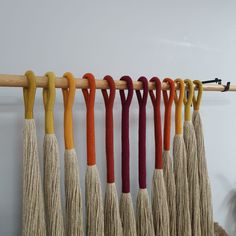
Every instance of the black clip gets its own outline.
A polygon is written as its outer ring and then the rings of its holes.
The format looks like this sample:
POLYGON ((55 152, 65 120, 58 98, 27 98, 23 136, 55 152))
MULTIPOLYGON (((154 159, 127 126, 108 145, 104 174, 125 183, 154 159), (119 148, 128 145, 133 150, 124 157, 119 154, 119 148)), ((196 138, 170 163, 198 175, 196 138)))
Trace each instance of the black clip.
POLYGON ((221 85, 222 81, 221 79, 215 78, 214 80, 210 80, 202 81, 202 84, 212 83, 216 83, 220 85, 221 85))
POLYGON ((222 90, 222 92, 226 92, 229 91, 230 87, 230 82, 226 82, 228 83, 226 85, 222 85, 224 86, 224 90, 222 90))

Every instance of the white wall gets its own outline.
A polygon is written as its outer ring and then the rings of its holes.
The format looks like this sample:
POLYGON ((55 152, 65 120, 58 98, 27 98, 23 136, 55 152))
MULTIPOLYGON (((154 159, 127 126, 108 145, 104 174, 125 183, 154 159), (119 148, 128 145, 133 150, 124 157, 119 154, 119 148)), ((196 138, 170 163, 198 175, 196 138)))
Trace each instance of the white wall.
MULTIPOLYGON (((236 83, 234 76, 236 71, 235 61, 236 49, 236 16, 235 11, 236 3, 232 1, 193 1, 165 3, 158 1, 100 1, 95 2, 71 1, 0 1, 0 73, 15 74, 22 74, 28 69, 34 70, 36 74, 41 75, 50 70, 60 76, 66 71, 71 71, 79 78, 86 72, 92 72, 98 79, 109 73, 115 80, 126 74, 131 75, 134 80, 143 75, 150 77, 156 75, 162 78, 166 76, 206 80, 220 77, 226 82, 236 83)), ((207 158, 213 194, 214 218, 232 235, 236 235, 236 164, 236 143, 235 139, 236 129, 235 123, 236 117, 236 93, 228 93, 210 92, 204 94, 201 111, 204 124, 207 158)), ((22 142, 23 108, 22 93, 21 89, 1 88, 0 93, 0 147, 1 151, 0 166, 0 235, 8 236, 20 234, 21 224, 22 168, 22 142)), ((85 110, 84 101, 80 91, 78 90, 74 110, 75 143, 80 163, 81 179, 83 183, 86 164, 85 135, 85 110)), ((102 182, 105 183, 104 109, 101 93, 97 90, 96 103, 96 130, 97 160, 102 182)), ((132 193, 135 200, 138 188, 137 163, 137 145, 138 109, 135 95, 131 107, 130 119, 131 123, 130 127, 131 153, 132 166, 131 173, 132 193)), ((115 107, 115 149, 117 186, 120 193, 121 188, 120 177, 121 146, 120 139, 120 123, 121 109, 119 96, 117 92, 115 107)), ((149 99, 147 113, 147 134, 148 184, 150 188, 154 160, 152 107, 149 99)), ((60 144, 61 158, 63 168, 63 109, 61 91, 58 90, 55 111, 56 133, 60 144)), ((42 103, 41 89, 39 89, 35 106, 35 116, 37 127, 40 156, 42 160, 42 143, 44 131, 44 113, 42 103)))

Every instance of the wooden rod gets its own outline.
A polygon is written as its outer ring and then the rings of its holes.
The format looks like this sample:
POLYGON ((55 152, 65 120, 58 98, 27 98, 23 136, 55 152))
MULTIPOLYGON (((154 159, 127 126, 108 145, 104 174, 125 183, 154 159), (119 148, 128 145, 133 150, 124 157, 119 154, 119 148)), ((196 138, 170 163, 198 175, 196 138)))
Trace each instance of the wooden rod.
MULTIPOLYGON (((0 74, 0 87, 27 87, 28 85, 26 77, 23 75, 14 75, 0 74)), ((223 85, 211 84, 204 84, 203 87, 204 91, 221 91, 225 90, 223 85)), ((47 77, 40 76, 36 76, 36 81, 37 87, 44 88, 42 87, 47 87, 48 81, 47 77)), ((56 88, 67 88, 68 86, 67 81, 65 78, 61 77, 57 77, 56 80, 56 88)), ((76 88, 88 88, 88 84, 87 80, 79 78, 77 78, 76 81, 76 88)), ((97 79, 96 82, 96 88, 99 89, 108 89, 109 87, 107 82, 101 79, 97 79)), ((124 81, 117 80, 115 81, 116 89, 121 90, 126 89, 126 82, 124 81)), ((136 90, 141 90, 142 88, 142 83, 140 82, 134 81, 133 83, 135 91, 136 90)), ((230 87, 229 91, 236 92, 236 85, 230 85, 230 87)), ((162 89, 164 90, 168 90, 169 88, 168 84, 164 83, 162 85, 162 89)), ((155 87, 154 83, 149 83, 148 88, 149 86, 149 90, 151 90, 155 89, 155 87)))

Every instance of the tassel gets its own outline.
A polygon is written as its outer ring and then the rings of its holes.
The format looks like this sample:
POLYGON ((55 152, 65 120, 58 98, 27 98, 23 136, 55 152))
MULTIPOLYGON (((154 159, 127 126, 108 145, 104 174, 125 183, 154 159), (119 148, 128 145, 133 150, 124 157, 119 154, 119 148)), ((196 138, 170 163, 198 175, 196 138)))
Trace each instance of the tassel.
POLYGON ((160 108, 161 102, 161 96, 162 86, 161 82, 158 77, 154 77, 149 81, 155 83, 156 90, 156 94, 154 96, 154 91, 150 90, 149 92, 153 106, 154 122, 155 149, 155 167, 153 175, 152 186, 152 206, 153 220, 155 235, 162 236, 170 236, 169 212, 167 200, 167 195, 164 181, 163 170, 162 147, 162 137, 161 116, 161 112, 160 108))
POLYGON ((200 106, 202 97, 203 90, 202 81, 196 80, 192 82, 197 86, 198 90, 197 99, 193 93, 193 104, 194 110, 192 120, 194 127, 196 138, 197 146, 198 168, 199 185, 200 199, 200 217, 201 231, 201 235, 204 236, 213 235, 214 231, 213 212, 211 194, 211 190, 210 183, 208 175, 206 158, 205 155, 205 151, 203 131, 201 119, 199 111, 200 106))
POLYGON ((45 126, 44 149, 44 195, 46 216, 47 230, 47 234, 51 235, 55 235, 59 236, 64 235, 64 228, 62 208, 61 204, 61 200, 60 177, 60 161, 59 156, 58 143, 54 131, 54 115, 55 93, 55 76, 52 72, 48 72, 45 76, 48 77, 48 87, 43 89, 43 98, 45 113, 45 126))
POLYGON ((184 97, 185 89, 184 81, 180 79, 176 79, 175 81, 177 85, 178 85, 180 89, 179 96, 175 95, 175 134, 173 144, 173 154, 174 170, 176 190, 176 207, 177 213, 176 217, 177 225, 177 236, 187 236, 191 235, 191 222, 189 208, 189 193, 187 173, 187 164, 186 149, 183 137, 182 113, 183 101, 184 97))
POLYGON ((82 208, 82 199, 80 186, 79 173, 78 162, 76 154, 75 149, 71 149, 69 150, 65 150, 64 163, 65 161, 65 184, 66 216, 66 223, 67 235, 80 236, 84 235, 83 225, 82 208))
POLYGON ((44 207, 42 186, 41 182, 40 167, 38 156, 38 152, 36 131, 35 122, 33 118, 33 112, 36 90, 36 77, 32 71, 27 71, 25 74, 28 83, 28 87, 23 89, 24 102, 25 110, 25 120, 23 132, 23 203, 22 226, 22 236, 30 236, 34 235, 41 236, 46 236, 46 227, 44 207))
POLYGON ((57 140, 55 134, 46 134, 44 138, 44 190, 45 208, 46 212, 47 232, 50 235, 64 235, 63 212, 62 214, 61 200, 60 193, 61 195, 60 184, 60 164, 58 146, 57 140))
POLYGON ((170 91, 169 96, 166 90, 163 90, 163 98, 165 107, 164 124, 164 142, 163 163, 163 169, 165 185, 166 185, 167 199, 169 211, 169 215, 170 219, 169 218, 170 228, 170 234, 171 236, 175 236, 176 234, 176 191, 173 167, 172 159, 170 155, 170 146, 171 124, 171 110, 175 95, 175 84, 173 80, 168 78, 164 78, 163 82, 168 83, 170 87, 170 91))
POLYGON ((107 184, 105 196, 104 210, 105 230, 105 236, 109 236, 111 235, 118 236, 122 235, 122 229, 119 208, 118 200, 117 191, 115 183, 114 162, 114 142, 113 138, 114 134, 113 127, 113 106, 115 97, 115 93, 116 89, 114 79, 108 75, 103 78, 108 82, 110 92, 109 97, 106 89, 103 89, 102 92, 106 109, 106 153, 107 175, 107 184))
POLYGON ((66 78, 69 86, 66 88, 62 89, 64 106, 64 133, 65 149, 64 158, 65 174, 64 178, 65 190, 66 212, 66 227, 67 235, 80 236, 84 235, 83 225, 82 206, 82 199, 80 186, 79 173, 79 169, 78 162, 75 149, 74 149, 73 126, 73 118, 72 109, 74 101, 76 87, 75 82, 74 76, 70 72, 66 72, 63 77, 66 78))
POLYGON ((118 199, 116 187, 115 183, 107 183, 106 191, 105 196, 104 212, 105 226, 105 235, 108 236, 112 235, 117 236, 123 235, 122 234, 122 228, 120 216, 118 199))
POLYGON ((128 94, 126 98, 124 90, 120 90, 120 95, 122 106, 122 130, 121 134, 122 144, 122 192, 120 200, 120 211, 121 221, 123 229, 123 236, 136 236, 137 234, 136 228, 135 217, 133 206, 132 199, 130 192, 130 163, 129 140, 129 108, 132 100, 133 94, 133 84, 132 79, 128 76, 124 76, 119 80, 126 81, 128 90, 128 94))
POLYGON ((192 232, 192 236, 198 236, 201 234, 200 219, 200 199, 199 184, 198 171, 197 148, 195 132, 191 118, 191 106, 193 99, 194 91, 193 82, 187 79, 185 82, 188 88, 188 98, 184 97, 185 111, 185 115, 184 128, 183 135, 186 148, 187 166, 188 185, 189 189, 189 206, 191 222, 192 232))
POLYGON ((87 167, 85 181, 86 195, 85 193, 86 199, 86 207, 87 217, 86 226, 87 232, 86 232, 88 236, 104 236, 104 216, 103 207, 101 186, 99 174, 96 165, 96 154, 95 139, 94 116, 94 110, 95 96, 96 90, 95 79, 93 75, 87 72, 82 78, 88 80, 90 92, 87 88, 82 90, 84 97, 86 105, 87 111, 86 115, 87 123, 87 167))
POLYGON ((146 108, 148 93, 148 82, 146 78, 142 76, 137 80, 143 83, 143 94, 138 90, 136 90, 136 93, 139 105, 139 139, 138 143, 139 150, 138 154, 139 164, 139 192, 137 198, 137 202, 136 207, 137 211, 137 236, 143 236, 148 235, 153 236, 155 235, 153 225, 153 218, 148 196, 146 176, 146 108))
POLYGON ((169 213, 167 201, 167 196, 166 191, 163 174, 163 170, 161 169, 155 169, 154 171, 153 178, 152 197, 153 217, 153 221, 157 224, 154 224, 155 230, 156 235, 163 236, 170 236, 169 213))
POLYGON ((46 229, 44 207, 42 187, 41 182, 40 169, 38 157, 37 142, 35 123, 33 119, 25 119, 23 134, 24 138, 23 157, 23 217, 22 236, 30 236, 34 235, 41 236, 46 236, 46 229))
POLYGON ((120 215, 123 228, 123 235, 126 236, 136 236, 137 234, 136 228, 135 217, 132 201, 132 198, 130 193, 123 193, 121 194, 120 205, 120 215))
POLYGON ((199 112, 194 110, 193 114, 193 118, 192 116, 196 137, 197 143, 198 165, 199 186, 200 192, 200 204, 201 226, 201 235, 204 236, 213 235, 214 228, 213 217, 213 212, 211 194, 211 190, 210 183, 208 175, 206 159, 205 155, 204 138, 203 134, 201 118, 199 112))

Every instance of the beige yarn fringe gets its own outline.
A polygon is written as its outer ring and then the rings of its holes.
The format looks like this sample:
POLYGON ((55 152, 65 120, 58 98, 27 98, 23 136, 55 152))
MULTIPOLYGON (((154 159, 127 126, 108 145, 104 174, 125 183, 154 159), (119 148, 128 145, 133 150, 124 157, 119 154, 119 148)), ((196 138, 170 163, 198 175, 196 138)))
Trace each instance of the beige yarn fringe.
POLYGON ((169 214, 167 199, 166 189, 164 181, 163 170, 159 169, 155 169, 153 174, 152 191, 152 205, 153 221, 155 233, 155 235, 162 236, 170 236, 169 214))
POLYGON ((103 236, 104 234, 104 216, 103 209, 102 196, 100 179, 96 165, 92 165, 94 166, 87 166, 86 177, 85 182, 86 180, 86 205, 87 219, 86 223, 87 235, 90 236, 103 236))
POLYGON ((77 156, 74 148, 70 150, 65 150, 64 160, 65 166, 65 190, 66 212, 66 231, 68 236, 72 235, 75 236, 80 236, 84 235, 83 225, 82 204, 82 197, 81 193, 80 184, 79 172, 77 156))
POLYGON ((136 227, 135 216, 132 202, 132 198, 130 193, 123 193, 121 194, 120 205, 120 209, 121 221, 123 229, 123 235, 126 236, 136 236, 137 234, 136 227))
POLYGON ((149 200, 148 192, 147 189, 139 189, 136 206, 137 220, 137 235, 140 236, 154 236, 155 234, 153 224, 153 219, 152 212, 149 200))
POLYGON ((209 178, 208 174, 206 158, 205 153, 205 149, 203 132, 202 123, 201 119, 200 114, 198 111, 194 111, 193 114, 192 118, 196 136, 197 143, 198 165, 199 186, 200 190, 200 203, 201 225, 201 234, 202 236, 206 236, 213 235, 214 230, 213 213, 211 194, 211 190, 209 178))
POLYGON ((188 180, 189 192, 189 205, 191 221, 192 230, 192 234, 193 236, 197 236, 201 235, 200 216, 200 196, 199 183, 198 170, 197 149, 196 138, 194 128, 192 122, 193 121, 185 121, 184 124, 184 139, 186 147, 187 163, 188 180))
POLYGON ((65 232, 64 230, 63 215, 61 203, 60 174, 60 161, 59 156, 58 145, 57 140, 55 134, 45 134, 44 141, 44 190, 45 208, 47 228, 47 234, 51 236, 64 236, 65 232))
POLYGON ((173 147, 173 152, 174 172, 175 176, 176 192, 176 198, 177 220, 176 218, 177 224, 177 235, 180 236, 187 236, 191 235, 191 223, 189 207, 189 192, 188 185, 187 172, 187 168, 186 149, 183 137, 183 135, 176 135, 174 136, 173 147))
POLYGON ((163 169, 165 185, 166 186, 167 198, 169 213, 170 233, 171 236, 175 236, 177 232, 176 231, 176 191, 174 175, 173 168, 172 160, 170 155, 170 151, 168 151, 164 150, 163 155, 163 169))
POLYGON ((41 179, 39 162, 38 155, 37 141, 35 123, 34 119, 25 119, 24 127, 23 132, 23 198, 22 235, 25 236, 30 236, 34 235, 41 236, 46 236, 45 214, 44 209, 43 195, 41 179))
POLYGON ((122 228, 120 216, 118 198, 117 191, 115 183, 107 183, 105 196, 104 211, 104 218, 105 222, 104 226, 105 232, 105 236, 109 236, 111 235, 118 236, 122 235, 122 228))

